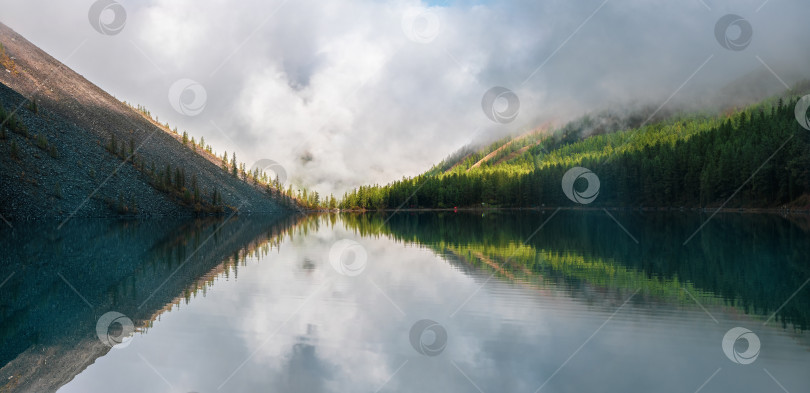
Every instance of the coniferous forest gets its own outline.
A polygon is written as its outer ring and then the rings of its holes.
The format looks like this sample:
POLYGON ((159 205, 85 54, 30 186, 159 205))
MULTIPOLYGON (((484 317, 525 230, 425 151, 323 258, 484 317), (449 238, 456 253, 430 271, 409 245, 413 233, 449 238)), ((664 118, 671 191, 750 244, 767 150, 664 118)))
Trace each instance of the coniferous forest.
MULTIPOLYGON (((571 206, 576 204, 567 198, 560 187, 563 176, 571 167, 585 167, 598 176, 600 184, 598 196, 589 206, 650 207, 717 207, 728 201, 725 207, 760 207, 807 206, 810 189, 810 133, 797 122, 794 112, 799 96, 792 95, 785 98, 772 98, 746 108, 717 115, 675 116, 660 122, 626 130, 579 136, 578 131, 594 121, 587 116, 550 133, 538 133, 515 140, 503 139, 485 149, 446 160, 422 175, 403 179, 384 186, 364 186, 344 195, 339 207, 346 209, 447 208, 460 207, 508 207, 571 206)), ((576 182, 575 189, 584 189, 587 184, 576 182)))

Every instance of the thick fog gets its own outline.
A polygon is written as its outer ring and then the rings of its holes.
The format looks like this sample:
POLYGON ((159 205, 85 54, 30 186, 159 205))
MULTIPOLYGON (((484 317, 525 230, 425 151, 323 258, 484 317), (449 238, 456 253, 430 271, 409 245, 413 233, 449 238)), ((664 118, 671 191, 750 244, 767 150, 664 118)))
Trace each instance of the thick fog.
POLYGON ((211 144, 219 154, 233 152, 249 166, 263 158, 281 163, 290 182, 337 195, 359 184, 382 183, 420 173, 464 145, 505 134, 529 131, 549 121, 558 123, 601 109, 627 110, 640 106, 668 111, 707 105, 732 105, 782 90, 808 76, 810 3, 803 0, 708 0, 446 1, 442 2, 333 0, 325 1, 119 0, 1 1, 0 20, 117 98, 148 107, 161 120, 211 144))

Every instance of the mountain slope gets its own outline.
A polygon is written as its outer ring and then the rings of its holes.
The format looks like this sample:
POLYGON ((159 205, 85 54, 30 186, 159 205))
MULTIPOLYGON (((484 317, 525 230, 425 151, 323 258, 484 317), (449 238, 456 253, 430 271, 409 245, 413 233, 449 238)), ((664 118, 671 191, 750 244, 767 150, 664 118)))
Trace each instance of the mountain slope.
MULTIPOLYGON (((673 116, 650 123, 637 116, 625 118, 604 114, 583 117, 551 132, 530 137, 505 138, 483 149, 454 155, 416 178, 408 178, 380 187, 362 187, 344 196, 340 208, 349 209, 438 208, 490 205, 506 207, 575 206, 579 203, 563 191, 563 176, 573 167, 585 167, 599 178, 598 195, 591 206, 636 207, 782 207, 786 205, 799 208, 810 208, 810 134, 796 121, 794 110, 799 96, 810 89, 805 83, 779 97, 770 98, 741 110, 673 116)), ((583 192, 588 185, 580 179, 571 194, 583 192)))
POLYGON ((121 213, 145 215, 190 215, 197 211, 238 211, 244 213, 280 213, 291 211, 285 198, 268 196, 266 188, 229 175, 209 158, 185 146, 174 136, 56 60, 4 25, 0 24, 0 63, 5 69, 0 74, 0 103, 7 113, 13 113, 28 130, 27 134, 5 131, 5 139, 0 142, 0 161, 3 169, 0 175, 0 214, 7 219, 17 219, 62 216, 114 216, 121 213), (107 147, 113 139, 119 141, 123 154, 112 154, 107 147), (161 172, 169 166, 169 187, 160 182, 161 172), (182 180, 172 183, 173 175, 179 170, 182 180), (36 112, 25 100, 35 100, 36 112), (197 184, 197 193, 192 193, 192 182, 197 184))

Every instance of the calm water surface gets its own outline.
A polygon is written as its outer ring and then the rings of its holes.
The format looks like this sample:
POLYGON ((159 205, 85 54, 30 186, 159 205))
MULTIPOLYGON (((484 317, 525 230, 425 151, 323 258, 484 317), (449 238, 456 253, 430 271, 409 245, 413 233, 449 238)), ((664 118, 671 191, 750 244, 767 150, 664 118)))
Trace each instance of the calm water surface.
POLYGON ((810 389, 810 288, 802 286, 810 277, 808 220, 764 215, 719 214, 684 245, 707 217, 681 213, 611 213, 616 221, 604 212, 551 211, 510 213, 401 213, 394 215, 325 215, 272 222, 247 218, 177 222, 73 221, 59 232, 43 224, 22 224, 2 234, 1 297, 0 391, 119 392, 577 392, 600 391, 631 392, 801 392, 810 389), (96 333, 99 318, 113 310, 132 320, 136 331, 120 345, 110 349, 96 333), (723 336, 737 326, 748 330, 734 330, 724 353, 723 336))

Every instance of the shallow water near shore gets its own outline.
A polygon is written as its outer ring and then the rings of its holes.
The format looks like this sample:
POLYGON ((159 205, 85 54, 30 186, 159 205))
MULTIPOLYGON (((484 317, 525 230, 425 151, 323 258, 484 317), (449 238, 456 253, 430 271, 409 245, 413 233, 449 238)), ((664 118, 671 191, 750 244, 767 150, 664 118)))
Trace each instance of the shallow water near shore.
POLYGON ((801 391, 810 385, 810 341, 809 234, 804 223, 772 215, 718 214, 703 225, 709 216, 677 212, 552 211, 404 212, 393 214, 324 214, 273 221, 253 218, 190 220, 186 222, 75 220, 58 231, 39 223, 23 224, 0 234, 4 255, 0 270, 0 338, 0 379, 3 391, 116 392, 311 392, 376 391, 523 392, 614 391, 620 392, 801 391), (127 329, 125 321, 132 321, 133 331, 112 349, 105 339, 127 329), (109 311, 125 317, 100 330, 98 324, 109 311))

